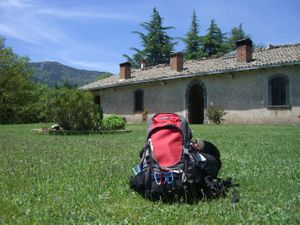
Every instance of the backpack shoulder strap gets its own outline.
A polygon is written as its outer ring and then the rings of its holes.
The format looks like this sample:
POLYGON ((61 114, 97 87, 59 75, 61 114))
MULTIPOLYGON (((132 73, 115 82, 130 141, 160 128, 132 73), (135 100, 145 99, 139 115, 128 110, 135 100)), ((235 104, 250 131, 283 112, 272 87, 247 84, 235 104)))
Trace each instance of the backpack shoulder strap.
POLYGON ((185 147, 187 147, 188 148, 190 144, 192 137, 192 132, 189 125, 187 121, 184 117, 180 116, 181 125, 181 129, 183 134, 185 147))

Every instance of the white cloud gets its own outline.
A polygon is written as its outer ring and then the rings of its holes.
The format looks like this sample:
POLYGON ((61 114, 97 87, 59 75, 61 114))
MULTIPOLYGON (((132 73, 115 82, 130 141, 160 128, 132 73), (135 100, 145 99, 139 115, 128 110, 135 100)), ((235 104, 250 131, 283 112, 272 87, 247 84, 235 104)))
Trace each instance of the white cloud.
POLYGON ((117 13, 96 11, 88 9, 83 9, 79 10, 75 9, 69 10, 63 10, 56 8, 48 8, 46 9, 41 9, 37 11, 38 14, 56 17, 56 18, 73 19, 77 19, 75 18, 82 19, 82 18, 89 19, 100 19, 119 20, 133 20, 134 18, 131 14, 117 13))
POLYGON ((118 65, 117 65, 113 62, 106 62, 84 61, 68 58, 63 58, 65 59, 61 59, 62 63, 65 63, 74 67, 79 68, 84 68, 89 70, 93 70, 111 72, 116 73, 118 69, 118 65))
POLYGON ((12 9, 13 8, 24 8, 32 6, 32 1, 28 0, 0 0, 0 8, 12 9))
POLYGON ((57 28, 41 21, 40 19, 30 15, 22 15, 21 18, 8 15, 6 19, 0 20, 0 33, 3 35, 33 44, 42 45, 46 42, 50 42, 54 43, 59 44, 70 41, 70 39, 61 31, 57 28))
MULTIPOLYGON (((114 72, 118 70, 118 64, 111 61, 119 56, 119 53, 107 50, 107 47, 103 44, 99 47, 98 43, 91 43, 82 41, 83 37, 81 36, 80 41, 76 41, 75 37, 67 33, 65 25, 62 20, 68 19, 66 24, 70 24, 69 19, 99 19, 116 20, 121 22, 134 19, 134 18, 127 14, 117 13, 107 11, 105 12, 96 11, 96 9, 64 9, 54 5, 50 5, 51 1, 47 3, 35 0, 4 0, 0 0, 0 34, 6 37, 7 39, 12 38, 26 43, 27 52, 34 53, 30 57, 36 60, 43 60, 58 61, 74 67, 105 71, 110 71, 114 72)), ((79 32, 76 29, 75 33, 79 32)))
POLYGON ((55 26, 55 23, 52 21, 37 15, 35 12, 41 6, 34 4, 34 1, 8 0, 3 4, 1 4, 0 11, 1 15, 0 20, 0 34, 5 36, 14 38, 32 44, 39 45, 43 45, 48 42, 59 44, 71 41, 63 31, 59 29, 59 26, 55 26))
POLYGON ((35 59, 35 61, 57 61, 62 63, 76 68, 83 69, 101 71, 116 72, 119 70, 118 65, 115 61, 115 57, 108 58, 102 56, 107 54, 103 51, 99 54, 93 55, 87 54, 80 49, 80 46, 66 46, 65 48, 48 50, 50 49, 35 48, 34 53, 38 56, 38 60, 35 59), (78 52, 82 52, 82 54, 78 54, 78 52))
POLYGON ((130 15, 122 13, 106 12, 95 11, 95 9, 66 9, 54 7, 46 3, 42 4, 40 1, 32 0, 0 0, 0 34, 5 36, 10 37, 30 43, 42 45, 48 42, 56 43, 61 45, 72 42, 72 38, 68 37, 63 28, 61 21, 56 19, 100 19, 117 20, 121 21, 134 18, 130 15))
POLYGON ((33 44, 39 45, 39 41, 38 41, 34 39, 29 37, 29 35, 24 35, 20 30, 16 30, 11 24, 9 25, 4 24, 0 24, 0 31, 1 35, 8 36, 8 37, 12 37, 19 40, 33 44))

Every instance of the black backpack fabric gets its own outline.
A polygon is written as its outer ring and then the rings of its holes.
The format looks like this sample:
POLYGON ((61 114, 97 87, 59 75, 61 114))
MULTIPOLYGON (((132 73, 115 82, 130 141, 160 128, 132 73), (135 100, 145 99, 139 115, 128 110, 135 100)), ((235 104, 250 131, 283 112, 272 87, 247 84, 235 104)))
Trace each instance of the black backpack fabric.
POLYGON ((133 168, 134 175, 130 180, 130 188, 142 195, 144 197, 153 200, 158 200, 166 202, 173 202, 178 201, 192 203, 204 199, 210 199, 225 196, 228 188, 232 186, 231 179, 223 180, 217 177, 222 165, 218 148, 210 142, 200 140, 192 141, 192 133, 188 124, 184 118, 172 113, 162 113, 154 116, 150 121, 148 125, 148 132, 145 145, 140 153, 140 162, 136 168, 133 168), (168 149, 170 146, 177 149, 173 154, 172 149, 168 149), (173 160, 174 155, 178 157, 178 160, 173 160), (168 163, 169 161, 177 164, 168 163))

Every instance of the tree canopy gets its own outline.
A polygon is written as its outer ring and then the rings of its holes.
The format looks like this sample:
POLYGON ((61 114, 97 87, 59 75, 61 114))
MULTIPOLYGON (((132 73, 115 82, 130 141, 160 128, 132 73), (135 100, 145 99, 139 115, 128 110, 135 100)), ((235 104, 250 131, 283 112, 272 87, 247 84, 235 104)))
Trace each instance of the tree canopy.
POLYGON ((134 67, 139 67, 141 59, 145 59, 146 65, 150 66, 169 62, 169 56, 173 50, 173 48, 176 43, 172 40, 175 40, 167 34, 167 30, 174 28, 172 27, 163 27, 163 18, 159 14, 159 13, 155 7, 152 12, 151 18, 149 22, 145 22, 140 25, 147 31, 144 33, 137 31, 132 32, 138 34, 140 38, 143 49, 131 48, 136 53, 131 57, 127 56, 129 55, 124 55, 134 67))
POLYGON ((243 28, 241 23, 238 27, 233 27, 230 32, 229 35, 228 42, 230 52, 231 51, 232 51, 236 49, 236 45, 235 43, 236 41, 250 37, 250 35, 245 33, 245 30, 244 32, 243 28))
POLYGON ((184 58, 188 60, 191 59, 197 59, 204 56, 204 53, 201 47, 201 38, 199 35, 199 26, 195 10, 193 12, 191 24, 190 28, 185 38, 182 39, 185 45, 184 54, 184 58))
MULTIPOLYGON (((198 59, 205 57, 220 56, 235 50, 236 46, 235 41, 249 37, 251 36, 245 32, 241 23, 238 27, 233 27, 229 33, 223 33, 220 27, 219 27, 214 19, 211 20, 206 33, 202 37, 200 34, 200 28, 195 10, 194 9, 192 16, 191 24, 184 38, 178 38, 184 42, 184 49, 183 51, 185 60, 198 59)), ((167 35, 166 31, 174 27, 166 27, 162 26, 162 19, 160 16, 158 11, 154 8, 149 22, 142 23, 141 26, 146 30, 146 34, 135 30, 133 33, 138 34, 140 38, 143 49, 139 49, 135 47, 130 49, 136 52, 130 57, 127 55, 123 55, 135 68, 139 68, 141 60, 144 59, 147 66, 156 65, 162 63, 169 63, 169 54, 173 51, 175 43, 173 38, 167 35)))
POLYGON ((216 23, 214 19, 212 19, 210 23, 210 25, 207 31, 207 34, 202 37, 202 41, 203 49, 205 53, 208 57, 215 55, 221 55, 225 53, 226 51, 224 43, 225 43, 225 35, 221 30, 216 23))
POLYGON ((30 79, 32 72, 29 66, 29 59, 26 57, 21 57, 15 54, 11 48, 5 47, 5 42, 4 38, 0 38, 0 123, 16 123, 26 121, 30 122, 33 118, 32 109, 30 103, 34 102, 34 95, 32 91, 34 88, 33 84, 30 79))

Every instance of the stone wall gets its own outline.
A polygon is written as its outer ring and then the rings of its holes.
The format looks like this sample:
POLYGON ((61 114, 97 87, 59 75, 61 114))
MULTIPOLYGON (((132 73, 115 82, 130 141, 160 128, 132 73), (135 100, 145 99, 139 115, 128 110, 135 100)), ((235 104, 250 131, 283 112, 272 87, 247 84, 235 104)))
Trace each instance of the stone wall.
POLYGON ((188 78, 130 85, 121 87, 110 88, 93 92, 94 95, 100 95, 102 108, 105 114, 119 114, 125 116, 128 122, 136 122, 141 121, 141 112, 134 112, 134 91, 140 89, 144 90, 144 109, 147 109, 151 115, 158 112, 175 112, 186 117, 188 116, 186 94, 189 84, 197 80, 203 84, 206 90, 207 94, 206 98, 207 106, 221 106, 227 112, 224 123, 245 123, 252 124, 275 123, 295 123, 300 124, 300 66, 291 66, 269 69, 262 69, 253 71, 237 72, 225 74, 202 76, 195 78, 188 78), (291 107, 283 108, 275 108, 269 107, 268 96, 268 79, 272 76, 278 74, 283 74, 289 78, 290 101, 291 107))

